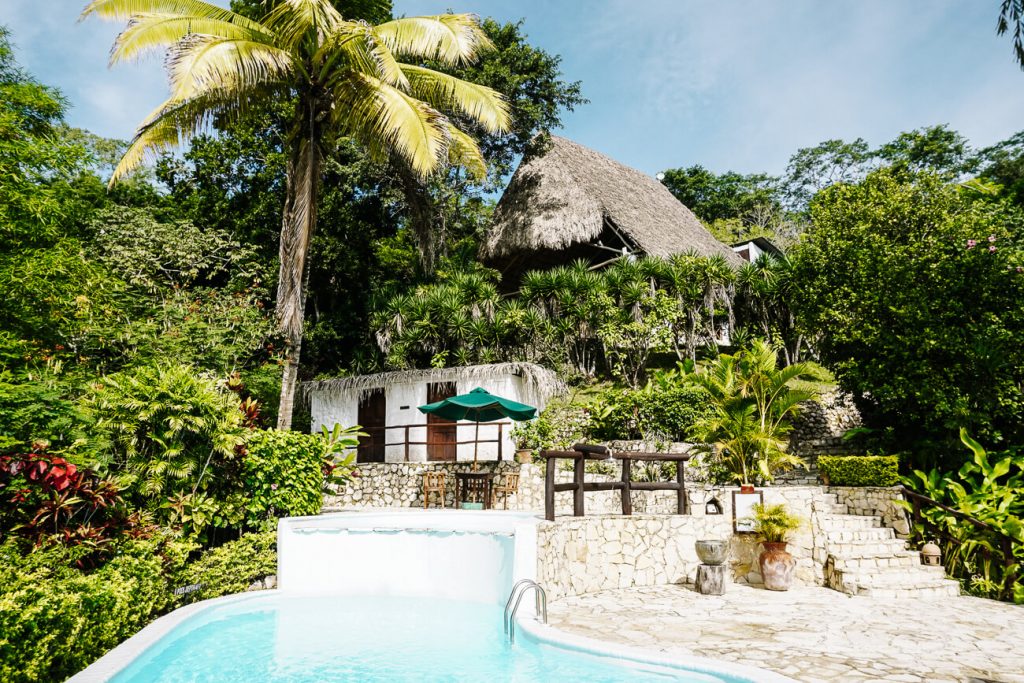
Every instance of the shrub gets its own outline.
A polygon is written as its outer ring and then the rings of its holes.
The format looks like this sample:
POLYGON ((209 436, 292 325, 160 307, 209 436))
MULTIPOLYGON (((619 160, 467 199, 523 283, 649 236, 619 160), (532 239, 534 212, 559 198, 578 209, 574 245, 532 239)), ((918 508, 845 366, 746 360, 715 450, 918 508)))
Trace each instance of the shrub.
POLYGON ((43 445, 37 444, 32 452, 0 455, 0 530, 5 534, 16 534, 36 546, 56 543, 71 546, 80 546, 89 552, 76 559, 80 567, 90 566, 103 560, 110 545, 123 533, 133 531, 138 534, 139 515, 124 508, 117 486, 113 481, 101 478, 88 468, 79 467, 62 457, 48 453, 43 445))
POLYGON ((244 591, 255 581, 277 572, 276 531, 266 532, 244 534, 240 538, 208 551, 186 568, 184 581, 185 585, 200 585, 199 589, 186 594, 183 599, 187 602, 211 598, 244 591))
POLYGON ((694 424, 709 414, 709 397, 705 390, 698 386, 674 383, 666 385, 651 383, 639 390, 608 390, 600 397, 598 405, 595 409, 594 434, 597 438, 605 440, 628 439, 660 439, 670 441, 683 441, 694 424))
POLYGON ((251 527, 280 516, 316 515, 321 509, 324 477, 323 466, 328 454, 328 441, 318 434, 307 434, 290 431, 265 430, 253 432, 246 446, 247 452, 242 465, 242 474, 248 498, 246 506, 246 521, 251 527))
MULTIPOLYGON (((942 546, 943 563, 949 575, 959 579, 966 590, 975 595, 1006 600, 1024 604, 1024 462, 1020 448, 999 452, 989 452, 961 428, 961 439, 973 455, 956 473, 924 472, 916 469, 904 482, 908 486, 948 507, 923 506, 921 511, 930 526, 916 525, 914 536, 918 539, 936 539, 942 546), (982 521, 988 528, 984 529, 963 521, 962 514, 982 521), (1005 546, 1009 538, 1009 553, 1005 546)), ((905 509, 913 510, 909 503, 903 502, 905 509)))
POLYGON ((85 404, 95 419, 96 446, 99 453, 99 467, 120 478, 125 484, 124 495, 131 503, 150 512, 158 522, 180 525, 191 533, 201 533, 206 526, 231 527, 241 522, 242 513, 238 475, 240 455, 247 433, 237 398, 211 377, 199 374, 188 366, 172 365, 156 367, 142 367, 108 376, 95 385, 85 404))
POLYGON ((108 563, 92 573, 86 574, 70 567, 76 560, 80 550, 55 547, 23 555, 19 547, 9 542, 0 547, 0 680, 11 683, 62 680, 80 670, 173 605, 174 598, 168 580, 178 573, 189 546, 165 539, 127 541, 108 563))
POLYGON ((315 434, 273 430, 255 431, 250 436, 242 466, 242 475, 246 492, 246 522, 251 527, 263 526, 270 520, 285 516, 315 515, 321 511, 324 483, 341 483, 349 478, 354 456, 341 457, 338 452, 357 444, 355 427, 345 430, 336 427, 334 431, 315 434))
POLYGON ((818 457, 817 465, 822 477, 827 479, 832 486, 876 486, 885 487, 899 485, 898 456, 822 456, 818 457))

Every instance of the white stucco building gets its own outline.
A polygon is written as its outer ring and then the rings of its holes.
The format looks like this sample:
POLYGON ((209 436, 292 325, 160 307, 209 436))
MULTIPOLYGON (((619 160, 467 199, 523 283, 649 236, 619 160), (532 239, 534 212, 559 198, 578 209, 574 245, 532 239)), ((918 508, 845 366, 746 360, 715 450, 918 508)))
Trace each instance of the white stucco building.
POLYGON ((361 440, 358 455, 358 462, 409 462, 473 460, 476 444, 479 460, 512 459, 516 448, 510 434, 515 424, 508 420, 497 423, 481 423, 479 427, 479 444, 475 443, 475 423, 468 421, 456 423, 425 415, 418 410, 420 406, 481 387, 494 394, 543 409, 551 397, 562 390, 562 384, 554 373, 537 365, 525 363, 503 363, 489 365, 392 372, 341 378, 309 383, 304 387, 310 401, 313 432, 323 427, 360 425, 369 435, 361 440))

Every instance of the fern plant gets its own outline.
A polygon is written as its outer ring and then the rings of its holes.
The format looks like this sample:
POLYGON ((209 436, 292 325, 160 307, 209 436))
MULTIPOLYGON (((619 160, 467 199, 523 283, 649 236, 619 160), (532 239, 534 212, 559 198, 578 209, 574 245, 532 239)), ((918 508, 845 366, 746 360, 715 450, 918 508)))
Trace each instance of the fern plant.
POLYGON ((784 504, 767 505, 759 503, 752 506, 754 525, 754 529, 760 541, 767 543, 784 543, 788 541, 790 534, 801 526, 802 522, 801 518, 792 514, 784 504))

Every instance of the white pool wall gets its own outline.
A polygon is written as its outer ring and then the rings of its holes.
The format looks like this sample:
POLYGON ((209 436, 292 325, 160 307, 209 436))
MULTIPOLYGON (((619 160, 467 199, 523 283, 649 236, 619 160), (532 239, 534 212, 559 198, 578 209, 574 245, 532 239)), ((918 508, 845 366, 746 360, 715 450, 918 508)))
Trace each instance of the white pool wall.
POLYGON ((416 510, 399 509, 373 512, 358 511, 280 520, 278 527, 278 589, 297 594, 388 595, 431 597, 504 604, 513 583, 522 578, 536 579, 538 517, 528 513, 496 511, 416 510))

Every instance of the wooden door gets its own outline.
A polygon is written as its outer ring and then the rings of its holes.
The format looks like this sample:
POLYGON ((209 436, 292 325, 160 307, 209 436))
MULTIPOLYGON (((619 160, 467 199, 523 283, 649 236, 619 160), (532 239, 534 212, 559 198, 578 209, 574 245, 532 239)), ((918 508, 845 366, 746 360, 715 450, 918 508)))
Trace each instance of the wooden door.
MULTIPOLYGON (((457 423, 431 415, 427 415, 427 460, 432 461, 455 461, 457 457, 457 423)), ((427 403, 433 403, 456 395, 456 386, 454 382, 428 383, 427 390, 427 403)))
POLYGON ((367 436, 360 438, 357 458, 357 462, 385 462, 386 424, 386 397, 383 389, 374 389, 367 392, 360 398, 358 408, 358 423, 367 436))

